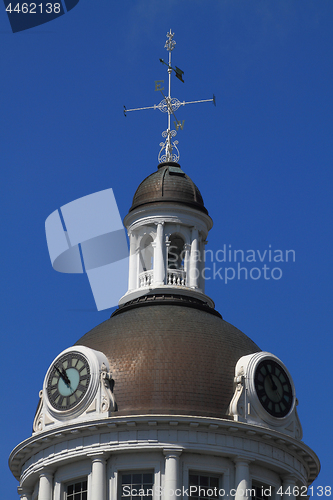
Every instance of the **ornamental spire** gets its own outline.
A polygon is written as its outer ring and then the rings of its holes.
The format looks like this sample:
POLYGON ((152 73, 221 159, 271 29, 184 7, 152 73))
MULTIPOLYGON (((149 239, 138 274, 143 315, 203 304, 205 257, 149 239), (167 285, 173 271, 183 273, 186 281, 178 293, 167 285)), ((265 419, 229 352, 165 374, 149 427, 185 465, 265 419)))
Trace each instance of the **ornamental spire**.
POLYGON ((175 47, 176 43, 173 38, 174 34, 171 29, 168 33, 164 48, 169 52, 168 63, 161 59, 159 60, 162 64, 167 66, 168 80, 168 94, 167 96, 163 93, 164 89, 164 80, 159 80, 155 81, 155 91, 160 91, 163 97, 162 101, 159 104, 147 107, 127 109, 124 105, 124 116, 127 112, 148 109, 158 109, 162 112, 168 114, 167 125, 167 129, 161 133, 165 141, 159 144, 161 149, 160 150, 158 156, 159 163, 171 161, 178 162, 180 155, 177 145, 179 140, 172 141, 177 134, 178 129, 183 130, 185 121, 186 120, 180 121, 176 118, 175 112, 180 108, 178 107, 188 104, 206 102, 213 102, 216 106, 215 96, 211 99, 182 102, 171 96, 171 76, 173 71, 176 77, 182 82, 184 83, 183 77, 184 73, 178 66, 172 67, 171 54, 175 47), (173 122, 176 130, 171 130, 171 114, 175 121, 173 122))

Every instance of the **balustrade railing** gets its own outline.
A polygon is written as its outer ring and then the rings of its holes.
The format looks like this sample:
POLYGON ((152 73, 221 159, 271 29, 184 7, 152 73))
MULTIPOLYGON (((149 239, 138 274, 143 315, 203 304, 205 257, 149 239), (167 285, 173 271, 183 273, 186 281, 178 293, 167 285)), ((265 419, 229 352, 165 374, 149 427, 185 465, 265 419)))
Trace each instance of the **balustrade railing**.
POLYGON ((145 271, 139 274, 139 287, 143 287, 151 285, 153 282, 153 270, 148 270, 150 271, 145 271))
POLYGON ((167 284, 170 285, 186 286, 186 273, 184 270, 174 269, 168 269, 167 274, 167 284))
MULTIPOLYGON (((184 270, 174 269, 167 269, 167 275, 166 284, 169 285, 186 286, 186 273, 184 270)), ((148 271, 144 271, 139 274, 139 288, 149 286, 153 284, 153 269, 148 271)))

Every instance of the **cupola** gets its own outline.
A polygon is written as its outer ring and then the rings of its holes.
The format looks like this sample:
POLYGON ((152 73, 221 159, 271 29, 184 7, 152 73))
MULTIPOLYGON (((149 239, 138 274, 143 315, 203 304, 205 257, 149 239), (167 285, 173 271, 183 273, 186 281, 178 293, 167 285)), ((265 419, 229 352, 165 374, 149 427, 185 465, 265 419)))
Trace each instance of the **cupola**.
POLYGON ((213 301, 204 294, 204 252, 207 235, 213 224, 204 205, 203 199, 199 190, 195 184, 176 162, 170 161, 159 164, 157 171, 147 177, 139 186, 135 193, 130 211, 124 220, 130 241, 129 283, 127 293, 120 299, 119 306, 143 295, 161 293, 191 296, 214 307, 213 301))

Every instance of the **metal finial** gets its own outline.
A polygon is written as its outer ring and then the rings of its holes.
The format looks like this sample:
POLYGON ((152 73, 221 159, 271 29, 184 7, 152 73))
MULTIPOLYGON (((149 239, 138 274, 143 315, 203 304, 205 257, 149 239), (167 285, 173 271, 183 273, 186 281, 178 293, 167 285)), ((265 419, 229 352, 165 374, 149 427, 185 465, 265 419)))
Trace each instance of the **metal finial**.
POLYGON ((181 122, 176 119, 175 112, 180 106, 184 106, 191 103, 212 102, 216 105, 215 96, 211 99, 183 102, 171 97, 171 74, 174 71, 177 78, 184 83, 183 76, 184 72, 176 66, 173 68, 171 64, 171 53, 177 43, 173 40, 174 34, 171 30, 167 34, 167 40, 164 47, 169 53, 169 58, 168 63, 161 59, 160 60, 161 63, 167 66, 168 78, 168 94, 166 97, 163 92, 164 88, 163 86, 164 80, 155 81, 155 90, 161 92, 163 99, 158 105, 147 107, 128 109, 124 106, 124 115, 130 111, 149 109, 158 109, 164 113, 168 113, 168 123, 167 130, 162 132, 162 136, 166 140, 160 143, 161 149, 158 156, 159 163, 171 161, 178 162, 180 155, 177 145, 178 141, 171 141, 177 134, 176 130, 171 130, 171 115, 173 115, 175 128, 183 130, 184 126, 184 120, 181 122))
POLYGON ((159 163, 163 163, 169 161, 178 162, 180 156, 179 151, 177 146, 178 142, 177 140, 171 143, 171 138, 176 136, 177 132, 174 130, 167 130, 162 133, 162 137, 166 138, 165 142, 161 142, 160 145, 161 148, 158 157, 159 163))
POLYGON ((174 34, 173 32, 172 34, 171 28, 169 33, 167 33, 168 40, 167 38, 167 40, 164 47, 165 48, 170 52, 173 50, 176 44, 177 43, 173 40, 174 34))

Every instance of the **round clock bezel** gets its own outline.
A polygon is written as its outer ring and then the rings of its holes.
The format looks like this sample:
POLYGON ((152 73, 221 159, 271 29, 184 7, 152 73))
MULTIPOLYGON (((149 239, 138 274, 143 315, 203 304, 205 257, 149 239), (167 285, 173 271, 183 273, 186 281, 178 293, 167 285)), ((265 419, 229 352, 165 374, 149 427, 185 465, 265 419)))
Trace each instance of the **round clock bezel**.
POLYGON ((295 388, 290 374, 287 368, 277 357, 270 353, 260 352, 262 353, 257 353, 250 359, 247 370, 248 389, 249 397, 256 411, 261 418, 272 425, 282 425, 289 419, 295 407, 296 403, 295 388), (263 362, 267 362, 270 361, 277 365, 284 373, 287 377, 288 381, 288 385, 291 389, 291 395, 292 401, 287 413, 282 416, 278 416, 275 412, 270 412, 264 405, 261 400, 256 387, 256 378, 259 368, 263 362))
POLYGON ((46 385, 47 395, 49 402, 54 409, 60 411, 65 411, 70 410, 78 405, 85 396, 90 384, 91 376, 89 362, 85 356, 76 351, 71 351, 61 355, 52 365, 46 385), (62 381, 62 378, 58 368, 64 367, 67 375, 69 375, 68 370, 75 370, 79 376, 79 380, 74 382, 73 392, 67 395, 66 386, 62 381), (56 384, 51 384, 54 379, 58 380, 56 384), (58 404, 57 400, 61 401, 62 404, 58 404), (71 402, 71 398, 75 398, 75 400, 71 402), (63 392, 61 389, 62 385, 64 387, 63 392), (76 363, 72 364, 75 359, 76 363))
POLYGON ((49 414, 59 420, 67 420, 78 416, 90 406, 97 392, 99 383, 99 361, 96 356, 96 352, 91 349, 84 346, 76 346, 67 349, 60 353, 51 364, 45 376, 43 388, 43 395, 49 414), (75 403, 64 407, 55 405, 49 394, 49 382, 57 364, 58 363, 67 356, 78 357, 85 361, 85 365, 90 375, 86 390, 82 394, 75 403))

